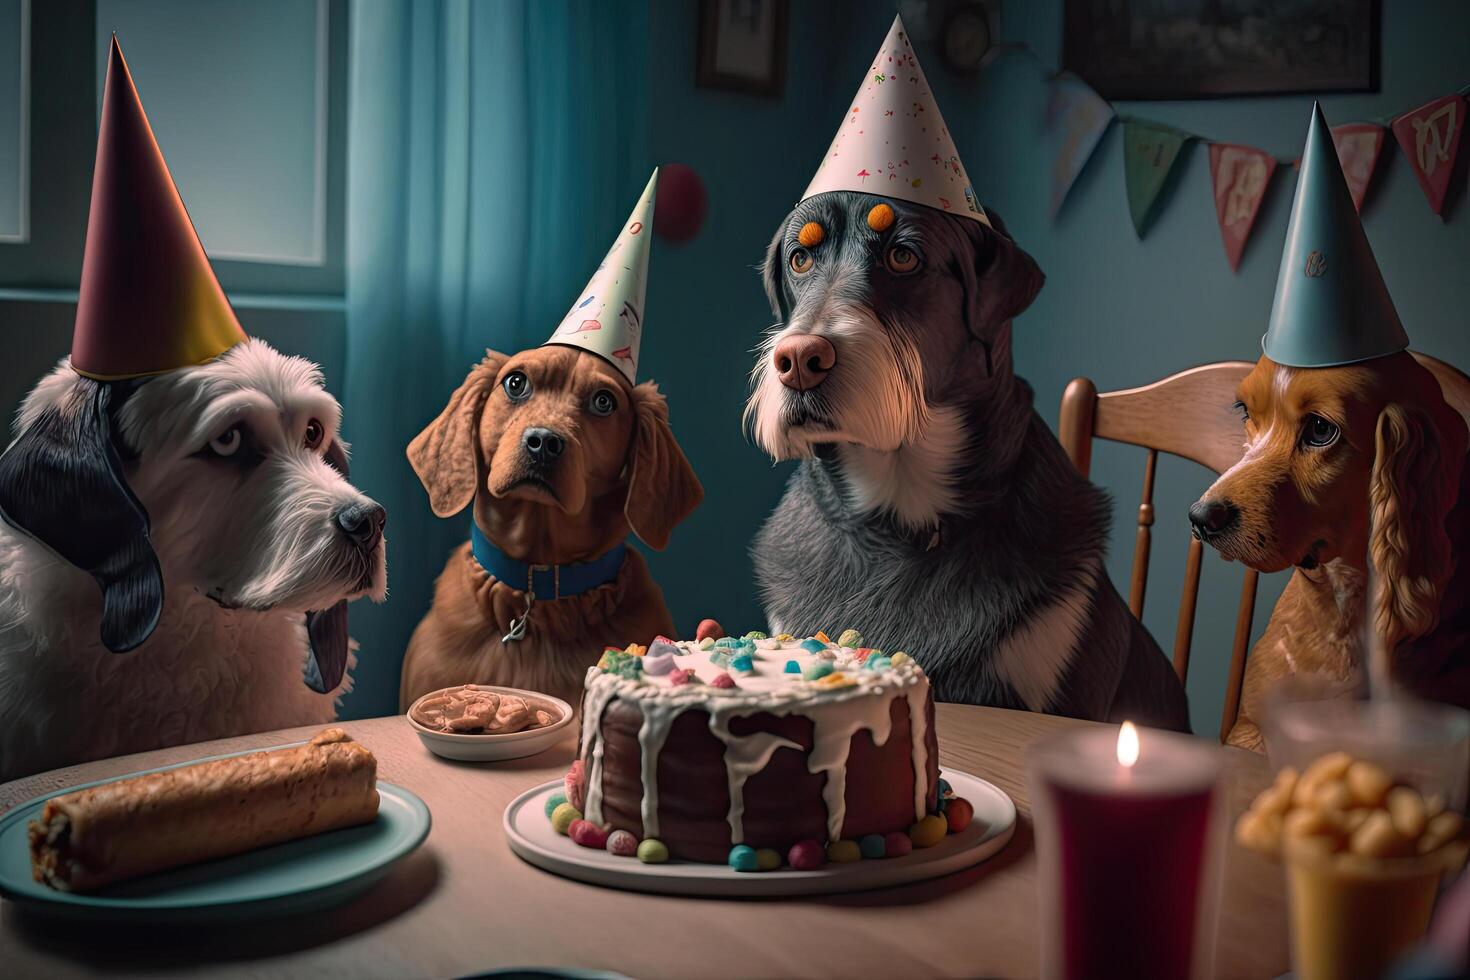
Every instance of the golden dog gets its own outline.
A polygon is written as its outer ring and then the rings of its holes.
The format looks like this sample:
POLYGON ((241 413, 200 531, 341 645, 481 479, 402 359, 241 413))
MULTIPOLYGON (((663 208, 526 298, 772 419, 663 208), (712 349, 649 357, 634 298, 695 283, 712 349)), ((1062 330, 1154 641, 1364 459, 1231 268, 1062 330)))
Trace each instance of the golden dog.
MULTIPOLYGON (((407 456, 428 493, 434 514, 448 518, 473 503, 473 519, 480 532, 504 555, 521 562, 564 567, 593 561, 619 547, 631 529, 648 546, 662 551, 674 526, 700 503, 704 492, 670 429, 666 401, 651 381, 632 386, 620 371, 595 354, 563 346, 545 346, 510 356, 490 351, 453 394, 441 415, 409 444, 407 456)), ((613 581, 562 599, 538 595, 521 639, 503 639, 527 613, 526 581, 500 581, 479 565, 467 543, 454 551, 438 581, 431 609, 412 635, 402 671, 400 701, 405 708, 422 694, 451 685, 477 683, 523 687, 577 701, 585 673, 605 648, 675 633, 672 619, 641 555, 629 548, 613 581)))
POLYGON ((1262 357, 1237 391, 1246 431, 1245 455, 1189 509, 1195 533, 1225 555, 1266 573, 1297 566, 1263 634, 1248 658, 1238 719, 1227 741, 1257 751, 1264 745, 1259 725, 1267 689, 1288 674, 1314 674, 1352 687, 1363 664, 1362 636, 1369 554, 1376 574, 1371 606, 1372 626, 1386 640, 1394 683, 1420 696, 1470 706, 1470 570, 1456 560, 1470 541, 1470 494, 1463 493, 1467 432, 1465 420, 1447 404, 1437 379, 1406 351, 1349 365, 1323 368, 1290 368, 1262 357))

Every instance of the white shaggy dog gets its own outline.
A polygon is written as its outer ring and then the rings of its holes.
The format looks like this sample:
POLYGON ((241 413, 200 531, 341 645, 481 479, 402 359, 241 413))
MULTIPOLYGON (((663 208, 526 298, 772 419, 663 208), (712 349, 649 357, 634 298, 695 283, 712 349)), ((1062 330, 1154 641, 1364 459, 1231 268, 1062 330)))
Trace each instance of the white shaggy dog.
POLYGON ((102 757, 250 732, 330 721, 339 695, 350 689, 345 601, 365 596, 381 602, 386 593, 384 510, 345 479, 346 452, 337 437, 340 409, 313 363, 278 353, 260 340, 245 340, 210 362, 135 381, 98 382, 79 375, 66 359, 29 394, 16 418, 16 438, 0 460, 0 740, 0 780, 102 757))

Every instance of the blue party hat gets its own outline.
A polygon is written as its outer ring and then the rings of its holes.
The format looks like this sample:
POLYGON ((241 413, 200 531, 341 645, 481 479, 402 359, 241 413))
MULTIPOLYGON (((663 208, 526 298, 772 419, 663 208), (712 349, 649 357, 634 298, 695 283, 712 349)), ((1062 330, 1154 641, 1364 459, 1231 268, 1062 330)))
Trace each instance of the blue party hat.
POLYGON ((1402 351, 1410 342, 1396 311, 1353 204, 1330 132, 1319 105, 1314 104, 1286 239, 1268 329, 1261 342, 1265 355, 1279 364, 1298 367, 1323 367, 1354 363, 1402 351))

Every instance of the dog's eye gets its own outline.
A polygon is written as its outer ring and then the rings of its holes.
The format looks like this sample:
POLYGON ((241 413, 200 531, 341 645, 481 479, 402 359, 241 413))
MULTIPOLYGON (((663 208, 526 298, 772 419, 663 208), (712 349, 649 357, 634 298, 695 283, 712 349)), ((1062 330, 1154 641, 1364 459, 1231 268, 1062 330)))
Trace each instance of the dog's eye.
POLYGON ((209 442, 209 449, 216 455, 222 457, 229 457, 235 455, 245 442, 242 425, 237 424, 209 442))
POLYGON ((305 448, 313 450, 320 446, 324 435, 324 428, 320 421, 312 418, 308 423, 305 430, 304 443, 305 448))
POLYGON ((615 411, 617 404, 614 396, 608 389, 600 389, 593 394, 589 402, 589 408, 592 413, 598 416, 609 416, 615 411))
POLYGON ((890 248, 885 255, 885 263, 890 271, 900 275, 911 273, 919 267, 920 262, 919 255, 906 246, 899 244, 890 248))
POLYGON ((1322 448, 1332 445, 1337 439, 1340 432, 1339 427, 1334 423, 1316 414, 1307 416, 1302 433, 1302 443, 1306 446, 1314 448, 1322 448))
POLYGON ((1250 416, 1246 405, 1241 401, 1236 401, 1232 407, 1240 417, 1243 423, 1250 421, 1250 416))
POLYGON ((529 379, 523 372, 513 371, 504 378, 503 386, 509 398, 513 401, 519 402, 530 396, 532 388, 529 379))
POLYGON ((805 248, 798 247, 792 251, 789 258, 789 265, 793 272, 799 275, 807 273, 814 265, 814 256, 805 248))

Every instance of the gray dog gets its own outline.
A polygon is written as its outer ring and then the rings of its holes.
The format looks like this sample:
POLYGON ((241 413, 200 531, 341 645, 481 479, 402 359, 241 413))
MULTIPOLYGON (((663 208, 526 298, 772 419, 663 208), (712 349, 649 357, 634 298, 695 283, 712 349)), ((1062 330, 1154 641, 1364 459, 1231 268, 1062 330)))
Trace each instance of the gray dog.
POLYGON ((940 699, 1188 730, 1187 704, 1182 685, 1156 644, 1123 604, 1103 568, 1110 509, 1106 495, 1080 476, 1032 405, 1032 391, 1011 368, 1011 319, 1029 306, 1045 279, 1032 258, 1013 243, 992 211, 986 224, 899 201, 846 191, 816 195, 793 209, 769 246, 762 276, 777 321, 760 349, 745 418, 757 442, 776 459, 803 460, 753 546, 757 577, 772 630, 807 635, 824 628, 855 626, 872 646, 912 652, 921 660, 940 699), (891 206, 897 218, 882 233, 872 230, 869 215, 879 205, 891 206))

